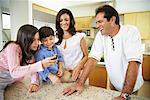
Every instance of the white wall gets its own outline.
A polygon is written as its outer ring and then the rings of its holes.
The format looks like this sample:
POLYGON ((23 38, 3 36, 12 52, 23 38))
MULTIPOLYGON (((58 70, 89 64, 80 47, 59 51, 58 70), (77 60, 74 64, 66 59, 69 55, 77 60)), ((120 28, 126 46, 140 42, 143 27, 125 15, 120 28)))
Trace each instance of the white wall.
POLYGON ((70 7, 67 9, 70 9, 74 16, 74 17, 87 16, 95 16, 95 9, 101 5, 98 4, 93 4, 93 5, 79 6, 70 7))
MULTIPOLYGON (((150 11, 150 0, 116 0, 116 7, 115 7, 118 12, 122 14, 123 13, 137 12, 146 11, 150 11)), ((98 3, 100 4, 95 4, 83 6, 79 6, 69 7, 69 8, 72 12, 75 17, 84 16, 95 16, 95 9, 101 5, 103 4, 98 3)))
POLYGON ((33 22, 34 26, 36 26, 38 29, 42 27, 43 26, 47 26, 51 27, 54 31, 56 30, 55 25, 54 23, 43 22, 43 21, 34 20, 33 22))
POLYGON ((32 3, 28 1, 30 0, 10 0, 10 6, 11 22, 11 40, 16 40, 17 32, 20 27, 21 26, 25 24, 30 24, 34 23, 32 21, 32 3))
POLYGON ((150 11, 150 0, 117 0, 116 4, 116 8, 119 13, 124 13, 135 12, 150 11))
POLYGON ((0 51, 2 48, 2 17, 1 4, 1 0, 0 2, 0 51))

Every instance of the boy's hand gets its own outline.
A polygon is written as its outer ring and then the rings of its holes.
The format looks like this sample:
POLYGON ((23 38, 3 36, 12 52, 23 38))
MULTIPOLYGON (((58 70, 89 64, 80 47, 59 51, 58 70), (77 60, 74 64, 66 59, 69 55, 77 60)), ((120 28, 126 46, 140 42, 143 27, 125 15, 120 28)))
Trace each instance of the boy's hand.
POLYGON ((32 93, 33 92, 37 92, 39 88, 39 85, 33 84, 31 84, 29 88, 29 92, 32 93))
POLYGON ((63 73, 62 69, 59 69, 57 75, 59 77, 60 77, 64 74, 63 73))
POLYGON ((42 67, 45 68, 46 68, 56 63, 57 61, 57 59, 51 60, 55 57, 50 57, 46 58, 41 61, 42 63, 42 67))

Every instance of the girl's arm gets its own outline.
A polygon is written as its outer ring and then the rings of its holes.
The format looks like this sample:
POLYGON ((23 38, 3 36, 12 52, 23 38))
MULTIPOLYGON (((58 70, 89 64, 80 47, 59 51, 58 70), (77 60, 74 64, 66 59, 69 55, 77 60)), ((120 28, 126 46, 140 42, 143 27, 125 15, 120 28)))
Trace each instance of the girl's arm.
POLYGON ((84 65, 86 62, 88 58, 88 52, 85 38, 82 38, 80 44, 83 54, 83 57, 78 65, 79 67, 80 65, 81 70, 84 66, 84 65))
POLYGON ((41 61, 37 62, 38 63, 30 64, 25 66, 21 66, 22 54, 21 47, 20 49, 19 45, 13 44, 9 44, 7 48, 6 49, 7 62, 8 64, 10 75, 14 78, 20 78, 25 76, 26 75, 37 72, 42 71, 43 69, 41 61))

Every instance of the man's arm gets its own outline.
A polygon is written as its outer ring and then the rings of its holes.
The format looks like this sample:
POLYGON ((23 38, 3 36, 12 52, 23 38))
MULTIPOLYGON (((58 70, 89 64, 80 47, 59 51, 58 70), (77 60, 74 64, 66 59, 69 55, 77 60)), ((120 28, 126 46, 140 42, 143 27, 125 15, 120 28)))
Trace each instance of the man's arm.
POLYGON ((83 91, 83 87, 86 80, 90 73, 94 68, 95 64, 96 66, 97 61, 93 58, 89 58, 85 65, 84 66, 82 74, 79 80, 78 80, 76 84, 71 85, 71 86, 64 89, 62 93, 64 95, 68 95, 66 96, 73 94, 74 92, 78 92, 76 93, 79 94, 83 91))
POLYGON ((126 73, 124 84, 122 91, 122 93, 125 93, 132 94, 134 88, 138 73, 139 65, 139 63, 135 61, 130 61, 128 65, 128 67, 126 73))

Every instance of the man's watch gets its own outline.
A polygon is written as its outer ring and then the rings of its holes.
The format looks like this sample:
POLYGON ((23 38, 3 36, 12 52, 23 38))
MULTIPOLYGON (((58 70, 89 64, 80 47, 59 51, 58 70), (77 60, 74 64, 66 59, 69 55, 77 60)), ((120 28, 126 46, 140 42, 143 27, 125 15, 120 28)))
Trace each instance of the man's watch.
POLYGON ((126 100, 131 100, 130 94, 126 93, 122 93, 121 96, 123 98, 126 100))

